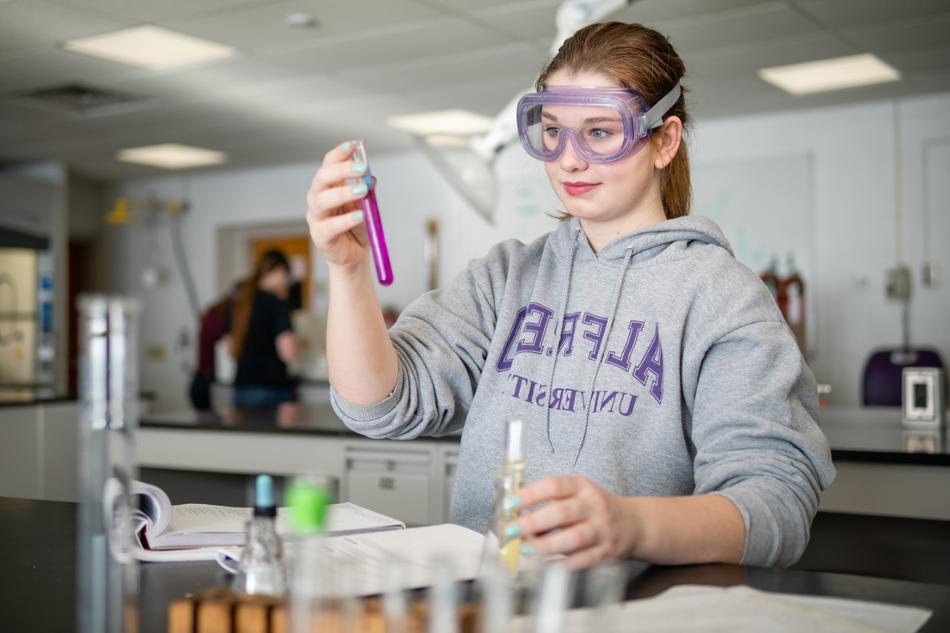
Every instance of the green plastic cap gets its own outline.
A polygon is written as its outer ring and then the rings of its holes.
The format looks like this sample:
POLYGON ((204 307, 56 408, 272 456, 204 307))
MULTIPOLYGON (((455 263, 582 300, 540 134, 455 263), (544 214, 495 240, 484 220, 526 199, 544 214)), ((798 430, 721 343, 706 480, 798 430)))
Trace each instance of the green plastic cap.
POLYGON ((327 491, 312 481, 304 478, 298 478, 292 484, 286 494, 287 504, 290 508, 290 514, 291 524, 295 532, 308 534, 323 532, 325 528, 327 506, 331 503, 331 497, 327 491))

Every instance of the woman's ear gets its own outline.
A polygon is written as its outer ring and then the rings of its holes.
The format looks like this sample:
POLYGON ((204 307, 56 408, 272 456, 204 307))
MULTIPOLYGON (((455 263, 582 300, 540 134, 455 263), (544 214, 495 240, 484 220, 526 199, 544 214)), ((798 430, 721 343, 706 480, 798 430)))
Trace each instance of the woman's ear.
POLYGON ((663 123, 662 127, 653 134, 653 141, 655 152, 654 167, 659 170, 663 169, 671 163, 677 152, 682 139, 682 122, 680 118, 674 115, 666 118, 663 123))

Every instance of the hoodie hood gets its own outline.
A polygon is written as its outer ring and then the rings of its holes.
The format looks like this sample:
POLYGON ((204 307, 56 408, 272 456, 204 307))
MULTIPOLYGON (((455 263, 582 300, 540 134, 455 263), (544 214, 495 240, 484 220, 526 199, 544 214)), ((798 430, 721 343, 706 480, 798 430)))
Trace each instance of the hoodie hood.
POLYGON ((723 233, 716 223, 709 219, 701 216, 685 216, 678 218, 664 221, 620 237, 607 244, 598 253, 594 253, 584 236, 579 219, 575 217, 563 221, 552 235, 552 247, 559 258, 577 257, 580 262, 596 259, 603 264, 621 265, 628 250, 633 250, 631 265, 636 265, 654 258, 664 251, 670 245, 677 242, 699 242, 719 246, 734 256, 731 246, 723 233), (574 241, 578 240, 576 256, 574 252, 574 241))

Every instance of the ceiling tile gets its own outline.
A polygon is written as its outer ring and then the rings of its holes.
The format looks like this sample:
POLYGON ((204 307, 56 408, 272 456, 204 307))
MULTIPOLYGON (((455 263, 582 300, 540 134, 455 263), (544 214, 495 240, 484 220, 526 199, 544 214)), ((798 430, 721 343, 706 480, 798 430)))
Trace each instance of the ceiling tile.
POLYGON ((510 44, 504 46, 462 54, 425 59, 405 64, 370 68, 352 72, 348 75, 357 81, 369 82, 378 90, 390 92, 408 92, 431 89, 450 84, 465 84, 472 81, 496 79, 500 77, 517 77, 526 87, 532 83, 546 61, 546 56, 530 46, 522 44, 510 44))
POLYGON ((80 55, 57 49, 50 49, 13 57, 0 57, 0 93, 8 94, 70 82, 76 82, 105 87, 121 80, 140 76, 144 73, 139 70, 106 61, 80 55))
POLYGON ((83 10, 60 5, 44 0, 23 0, 9 3, 0 3, 0 54, 8 53, 12 51, 24 52, 52 47, 67 39, 97 34, 130 25, 128 21, 119 17, 94 14, 83 10))
MULTIPOLYGON (((376 28, 407 24, 439 16, 440 11, 406 0, 389 0, 382 2, 375 0, 284 0, 257 6, 251 6, 205 17, 193 17, 163 21, 162 25, 192 35, 235 46, 246 52, 262 52, 320 43, 330 38, 362 32, 376 28), (317 19, 318 25, 313 29, 289 27, 284 22, 286 15, 296 12, 307 13, 317 19)), ((347 48, 334 49, 334 56, 347 56, 347 48)))
POLYGON ((480 50, 506 43, 506 38, 476 24, 455 17, 444 17, 398 27, 368 30, 359 34, 339 38, 290 51, 263 57, 267 62, 301 69, 311 72, 337 72, 344 73, 363 68, 384 68, 390 65, 416 60, 436 59, 448 55, 480 50))
POLYGON ((943 13, 950 11, 950 0, 903 0, 891 2, 870 2, 866 0, 794 0, 794 4, 810 15, 814 17, 824 26, 832 28, 841 28, 876 23, 887 23, 943 13))
POLYGON ((938 15, 882 24, 842 29, 842 34, 848 39, 872 52, 905 50, 920 47, 935 46, 947 43, 950 38, 950 12, 938 15))
POLYGON ((138 22, 147 21, 154 21, 191 15, 204 15, 217 12, 223 13, 243 7, 266 4, 271 0, 55 0, 60 4, 138 22))
POLYGON ((832 34, 820 31, 787 38, 782 38, 759 42, 683 53, 683 58, 687 68, 687 80, 694 78, 712 79, 724 76, 749 75, 758 79, 756 71, 761 68, 809 61, 852 54, 857 52, 832 34))
POLYGON ((640 0, 634 2, 616 16, 617 20, 630 22, 649 23, 687 17, 710 15, 763 5, 775 4, 775 0, 640 0))
POLYGON ((468 15, 496 30, 507 33, 514 39, 525 42, 541 39, 547 42, 544 50, 547 50, 557 34, 556 19, 556 11, 562 0, 540 0, 532 2, 514 2, 486 8, 478 8, 469 12, 468 15))
POLYGON ((746 43, 768 41, 773 39, 800 35, 816 31, 816 27, 807 19, 784 4, 771 3, 714 14, 706 14, 655 22, 649 25, 667 36, 680 53, 746 43))

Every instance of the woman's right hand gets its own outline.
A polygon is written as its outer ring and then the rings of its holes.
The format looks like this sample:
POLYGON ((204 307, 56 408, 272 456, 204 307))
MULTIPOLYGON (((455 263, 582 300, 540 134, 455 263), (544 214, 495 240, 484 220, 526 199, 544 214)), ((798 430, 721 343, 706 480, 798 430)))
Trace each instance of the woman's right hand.
POLYGON ((313 179, 307 194, 307 221, 313 242, 322 253, 331 267, 338 267, 345 271, 353 271, 364 261, 368 242, 363 222, 363 214, 359 202, 367 193, 366 184, 360 183, 354 186, 346 181, 362 177, 367 165, 355 163, 350 159, 354 150, 352 142, 346 142, 328 151, 313 179))

